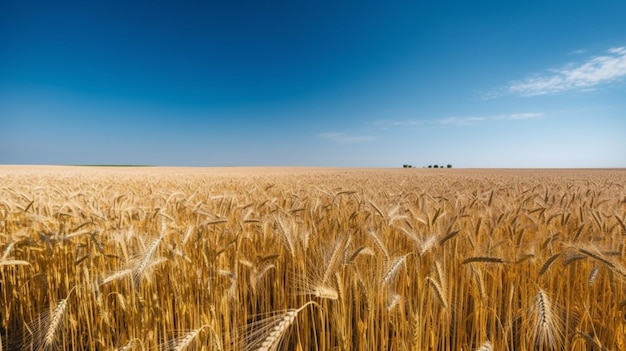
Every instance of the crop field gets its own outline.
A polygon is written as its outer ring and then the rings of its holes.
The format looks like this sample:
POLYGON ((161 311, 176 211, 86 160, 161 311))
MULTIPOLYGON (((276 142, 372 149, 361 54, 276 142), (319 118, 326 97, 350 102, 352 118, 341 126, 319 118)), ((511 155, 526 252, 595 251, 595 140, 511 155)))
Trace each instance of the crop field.
POLYGON ((511 170, 397 169, 78 167, 0 166, 0 350, 287 350, 310 351, 391 350, 626 350, 626 170, 511 170))

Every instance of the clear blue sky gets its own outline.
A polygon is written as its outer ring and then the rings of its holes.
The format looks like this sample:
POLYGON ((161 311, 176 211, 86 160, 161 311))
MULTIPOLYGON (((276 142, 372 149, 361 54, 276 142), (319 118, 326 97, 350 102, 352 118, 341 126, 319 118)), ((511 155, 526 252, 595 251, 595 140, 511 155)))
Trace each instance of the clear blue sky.
POLYGON ((444 2, 292 1, 72 1, 0 1, 0 164, 140 164, 186 166, 331 166, 400 167, 406 163, 420 167, 432 164, 452 164, 456 167, 626 167, 626 1, 474 1, 444 2))

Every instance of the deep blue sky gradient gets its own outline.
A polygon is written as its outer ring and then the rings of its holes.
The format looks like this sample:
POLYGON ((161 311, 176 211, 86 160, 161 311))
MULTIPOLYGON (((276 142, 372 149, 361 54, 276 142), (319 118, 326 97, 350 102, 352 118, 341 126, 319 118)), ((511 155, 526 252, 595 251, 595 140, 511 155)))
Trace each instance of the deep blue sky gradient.
POLYGON ((279 165, 396 167, 408 162, 417 166, 450 163, 458 167, 626 167, 626 52, 626 2, 618 1, 432 2, 319 2, 200 1, 196 2, 128 1, 0 1, 0 163, 73 164, 144 164, 194 166, 279 165), (514 89, 535 79, 542 83, 592 64, 598 69, 546 88, 537 83, 522 91, 514 89))

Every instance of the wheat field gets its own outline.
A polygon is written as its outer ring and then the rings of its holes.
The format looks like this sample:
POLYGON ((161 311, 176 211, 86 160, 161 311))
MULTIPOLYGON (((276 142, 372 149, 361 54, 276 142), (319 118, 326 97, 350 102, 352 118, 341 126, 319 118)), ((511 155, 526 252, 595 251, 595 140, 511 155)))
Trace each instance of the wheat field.
POLYGON ((265 168, 145 168, 0 166, 0 350, 571 350, 626 350, 626 170, 488 170, 265 168))

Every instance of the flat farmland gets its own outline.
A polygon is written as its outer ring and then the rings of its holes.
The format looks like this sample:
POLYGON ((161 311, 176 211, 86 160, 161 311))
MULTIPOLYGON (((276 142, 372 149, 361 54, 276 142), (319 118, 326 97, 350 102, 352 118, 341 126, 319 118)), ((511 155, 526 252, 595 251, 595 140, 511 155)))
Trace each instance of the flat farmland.
POLYGON ((626 170, 541 170, 257 168, 68 167, 56 166, 0 166, 0 350, 539 350, 626 350, 626 170))

